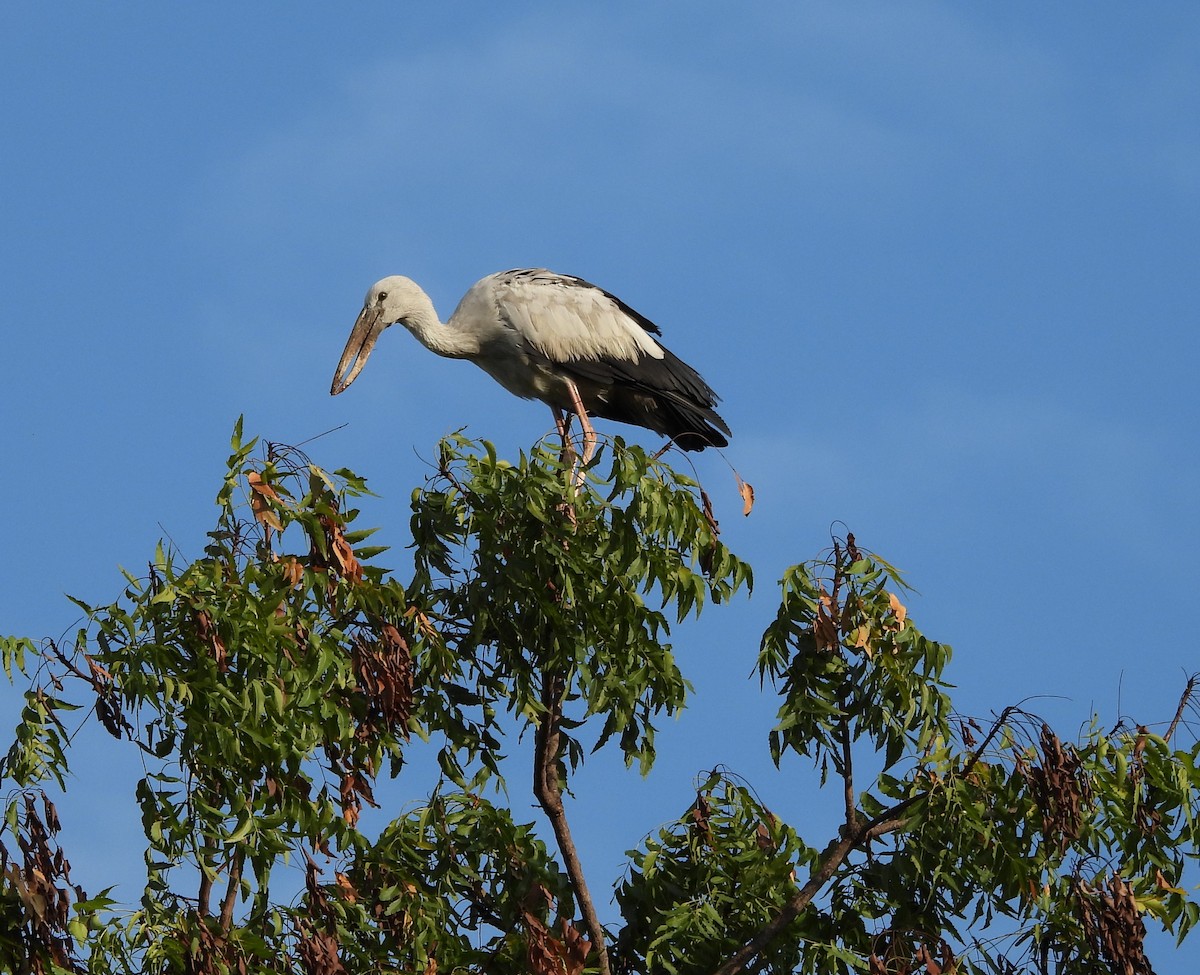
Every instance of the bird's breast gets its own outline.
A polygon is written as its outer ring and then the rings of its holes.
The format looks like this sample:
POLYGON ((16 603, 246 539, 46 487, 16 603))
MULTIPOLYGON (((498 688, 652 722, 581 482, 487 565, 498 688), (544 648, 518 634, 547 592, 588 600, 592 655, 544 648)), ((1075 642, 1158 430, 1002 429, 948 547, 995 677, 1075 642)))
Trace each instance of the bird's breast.
POLYGON ((605 399, 604 392, 585 379, 573 379, 567 376, 560 367, 543 356, 520 350, 510 350, 510 354, 499 356, 485 356, 476 360, 478 365, 509 392, 525 399, 536 399, 564 410, 572 410, 572 398, 569 384, 574 383, 583 401, 589 408, 605 399))

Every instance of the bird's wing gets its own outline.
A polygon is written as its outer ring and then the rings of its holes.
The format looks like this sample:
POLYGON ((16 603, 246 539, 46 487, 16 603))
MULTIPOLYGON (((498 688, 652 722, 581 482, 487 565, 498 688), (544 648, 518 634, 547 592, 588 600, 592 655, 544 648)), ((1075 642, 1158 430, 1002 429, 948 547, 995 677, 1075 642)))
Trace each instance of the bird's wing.
POLYGON ((552 361, 562 363, 592 360, 611 360, 635 362, 647 357, 658 360, 664 358, 664 350, 653 337, 659 333, 658 327, 612 295, 582 279, 541 269, 521 269, 498 273, 484 280, 502 322, 516 331, 527 344, 552 361))

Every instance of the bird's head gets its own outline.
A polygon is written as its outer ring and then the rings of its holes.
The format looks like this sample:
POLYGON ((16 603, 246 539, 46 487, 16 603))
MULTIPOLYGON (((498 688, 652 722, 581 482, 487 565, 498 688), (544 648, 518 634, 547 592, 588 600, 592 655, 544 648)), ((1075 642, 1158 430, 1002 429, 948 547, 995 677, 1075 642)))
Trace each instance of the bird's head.
POLYGON ((331 395, 337 395, 349 387, 364 366, 379 336, 388 326, 402 321, 428 303, 428 297, 410 278, 396 275, 384 278, 374 284, 367 293, 363 307, 354 325, 335 372, 331 388, 331 395))

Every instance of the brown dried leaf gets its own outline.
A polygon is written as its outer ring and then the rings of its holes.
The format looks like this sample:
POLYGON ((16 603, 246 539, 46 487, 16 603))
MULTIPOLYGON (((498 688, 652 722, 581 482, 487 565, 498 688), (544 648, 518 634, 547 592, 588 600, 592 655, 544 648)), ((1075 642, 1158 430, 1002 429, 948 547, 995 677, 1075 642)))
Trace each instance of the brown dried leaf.
POLYGON ((706 491, 701 489, 700 493, 703 513, 706 520, 714 534, 719 534, 719 525, 714 513, 711 500, 706 491))
POLYGON ((871 628, 868 624, 864 623, 854 629, 848 636, 854 648, 863 650, 864 654, 869 661, 873 659, 876 648, 873 644, 872 639, 873 634, 871 628))
POLYGON ((251 489, 249 498, 252 511, 258 521, 266 527, 282 532, 283 528, 280 519, 270 507, 269 500, 281 503, 282 499, 270 484, 265 482, 257 471, 250 471, 247 475, 247 480, 251 489))
POLYGON ((816 619, 813 625, 814 639, 819 650, 831 650, 836 648, 839 642, 838 627, 836 621, 837 610, 830 595, 822 589, 818 602, 816 619))
POLYGON ((522 913, 528 931, 527 944, 527 958, 531 975, 581 975, 592 943, 566 918, 561 919, 562 937, 557 939, 537 916, 526 911, 522 913))
POLYGON ((377 808, 369 782, 363 775, 355 771, 343 773, 340 784, 340 800, 343 812, 343 819, 351 827, 355 827, 360 817, 363 800, 377 808))
POLYGON ((755 499, 755 493, 752 485, 742 479, 740 475, 735 471, 734 473, 739 493, 743 501, 743 515, 748 516, 751 512, 755 499))
POLYGON ((305 883, 307 892, 314 911, 322 914, 328 911, 328 897, 324 888, 320 883, 318 878, 321 869, 311 855, 305 851, 306 861, 305 883))
POLYGON ((210 615, 204 610, 195 610, 192 615, 201 641, 210 652, 219 669, 223 673, 228 672, 229 666, 227 647, 220 636, 210 615))
POLYGON ((52 834, 58 833, 61 829, 61 823, 58 816, 56 808, 46 795, 42 793, 44 821, 49 832, 52 834))
POLYGON ((927 975, 942 975, 942 968, 934 959, 932 955, 923 944, 917 950, 915 957, 916 963, 923 963, 926 969, 927 975))
POLYGON ((270 484, 263 480, 262 476, 256 471, 250 471, 247 475, 247 479, 253 492, 258 495, 278 502, 282 500, 276 491, 270 484))
POLYGON ((905 606, 901 604, 897 596, 889 591, 888 595, 889 601, 889 605, 895 617, 899 628, 903 628, 906 619, 907 611, 905 606))
POLYGON ((1181 896, 1187 896, 1187 891, 1181 887, 1175 886, 1170 883, 1162 872, 1161 867, 1156 870, 1156 884, 1159 889, 1181 896))
POLYGON ((97 663, 89 656, 85 654, 85 658, 88 664, 94 684, 97 680, 106 683, 112 683, 112 678, 111 673, 101 665, 97 663))
POLYGON ((347 971, 338 955, 339 943, 336 937, 328 931, 302 931, 297 938, 296 948, 302 970, 308 975, 347 975, 347 971))
POLYGON ((283 571, 283 576, 290 586, 294 587, 300 585, 303 579, 304 568, 302 564, 294 557, 289 556, 281 561, 280 564, 283 571))
POLYGON ((1147 744, 1148 729, 1144 726, 1138 725, 1138 732, 1133 751, 1133 757, 1135 761, 1140 761, 1147 744))
POLYGON ((341 897, 348 902, 353 904, 357 902, 358 896, 357 891, 347 875, 339 871, 335 871, 335 882, 341 897))
POLYGON ((572 923, 564 918, 561 922, 562 932, 562 939, 559 943, 563 965, 562 970, 567 975, 579 975, 583 972, 586 960, 591 948, 591 943, 572 923))
POLYGON ((342 577, 354 581, 360 581, 362 577, 362 568, 355 555, 352 547, 345 537, 344 527, 342 523, 329 516, 321 516, 320 521, 325 533, 331 568, 335 568, 342 577))
POLYGON ((418 631, 424 638, 435 641, 440 641, 440 634, 426 616, 425 614, 417 610, 416 607, 410 606, 405 614, 406 618, 415 618, 418 631))
POLYGON ((526 948, 529 971, 535 975, 557 975, 556 954, 548 943, 552 940, 549 932, 541 920, 527 911, 523 915, 528 932, 526 948))
POLYGON ((861 554, 857 547, 855 537, 852 532, 848 532, 846 538, 845 546, 847 556, 850 562, 858 562, 861 558, 861 554))
POLYGON ((20 867, 15 864, 10 864, 6 873, 9 883, 17 892, 24 905, 35 914, 39 920, 44 918, 46 906, 46 899, 39 891, 45 884, 45 879, 41 872, 35 869, 31 870, 31 877, 32 883, 28 882, 20 867))
POLYGON ((1095 948, 1110 964, 1113 970, 1128 975, 1152 975, 1152 969, 1144 953, 1145 927, 1131 886, 1114 874, 1108 882, 1108 892, 1097 895, 1080 882, 1076 886, 1077 906, 1083 930, 1095 948))
POLYGON ((756 826, 756 844, 761 851, 768 852, 773 852, 776 848, 776 844, 767 825, 761 822, 756 826))
POLYGON ((693 822, 693 828, 700 836, 705 843, 712 844, 712 836, 709 822, 711 811, 711 807, 707 798, 702 792, 698 792, 696 802, 691 811, 691 815, 693 822))
POLYGON ((372 641, 360 635, 356 638, 352 651, 352 664, 359 692, 366 698, 366 712, 359 724, 358 734, 360 738, 372 737, 383 731, 397 732, 407 738, 407 727, 413 701, 413 676, 411 655, 407 642, 396 627, 389 623, 382 623, 378 629, 378 640, 372 641))

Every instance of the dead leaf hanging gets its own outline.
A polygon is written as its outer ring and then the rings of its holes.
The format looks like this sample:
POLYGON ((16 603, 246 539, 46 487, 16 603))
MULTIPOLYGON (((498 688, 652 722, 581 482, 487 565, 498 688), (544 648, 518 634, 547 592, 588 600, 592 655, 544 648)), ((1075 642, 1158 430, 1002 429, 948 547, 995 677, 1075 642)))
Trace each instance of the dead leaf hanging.
POLYGON ((268 500, 281 503, 282 499, 271 485, 263 480, 260 474, 256 471, 250 471, 247 475, 247 480, 251 489, 250 498, 251 509, 258 521, 265 526, 279 532, 283 532, 283 525, 277 514, 271 508, 268 500))
POLYGON ((739 493, 743 501, 743 515, 747 516, 751 513, 755 500, 755 492, 753 486, 742 479, 740 475, 735 471, 734 473, 739 493))

